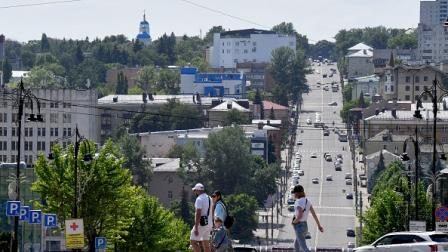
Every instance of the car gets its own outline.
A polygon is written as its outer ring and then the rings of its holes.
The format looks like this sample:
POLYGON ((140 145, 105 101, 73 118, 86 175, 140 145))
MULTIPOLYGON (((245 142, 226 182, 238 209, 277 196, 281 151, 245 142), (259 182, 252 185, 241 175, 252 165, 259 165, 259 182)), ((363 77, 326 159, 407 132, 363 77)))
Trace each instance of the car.
POLYGON ((314 184, 318 184, 319 182, 319 178, 316 177, 312 179, 312 183, 314 184))
POLYGON ((298 140, 300 141, 297 141, 297 145, 303 145, 303 141, 302 140, 298 140))
POLYGON ((311 239, 311 235, 310 232, 307 232, 305 235, 305 239, 311 239))
POLYGON ((304 170, 299 170, 298 173, 300 176, 304 176, 304 170))
POLYGON ((325 91, 329 91, 329 90, 328 86, 326 86, 322 89, 325 91))
POLYGON ((346 179, 345 182, 346 185, 352 185, 352 180, 350 179, 346 179))
POLYGON ((333 76, 332 72, 329 76, 329 77, 333 77, 333 76))
POLYGON ((351 199, 352 201, 353 197, 353 193, 347 193, 346 195, 346 199, 351 199))
POLYGON ((323 74, 322 76, 323 78, 327 78, 327 74, 323 74))
POLYGON ((313 153, 309 156, 312 158, 317 158, 317 154, 315 153, 313 153))
POLYGON ((336 169, 334 170, 338 171, 342 171, 342 170, 341 166, 339 166, 334 168, 336 169))
POLYGON ((331 162, 332 160, 332 159, 331 155, 327 155, 325 158, 326 161, 331 162))
POLYGON ((340 163, 336 162, 334 162, 335 169, 336 168, 341 168, 342 167, 340 163))
POLYGON ((287 204, 290 205, 294 205, 295 201, 295 199, 290 197, 289 199, 288 197, 287 204))
POLYGON ((342 154, 337 154, 337 158, 341 158, 342 159, 343 158, 342 154))
POLYGON ((330 132, 328 130, 324 130, 323 132, 323 136, 329 136, 330 132))
POLYGON ((364 188, 367 187, 367 180, 361 180, 360 182, 360 186, 364 188))
POLYGON ((328 103, 328 106, 337 106, 338 105, 336 101, 335 101, 328 103))
POLYGON ((352 229, 347 229, 346 232, 347 237, 355 237, 356 235, 354 230, 352 229))
POLYGON ((327 175, 326 177, 326 181, 333 181, 332 175, 327 175))
POLYGON ((350 173, 346 173, 345 175, 345 179, 352 179, 352 174, 350 173))
POLYGON ((435 231, 437 232, 399 232, 389 233, 383 236, 371 244, 354 249, 353 251, 359 252, 363 252, 396 251, 423 251, 427 252, 438 251, 448 251, 448 234, 435 231))
POLYGON ((288 211, 289 211, 293 212, 294 210, 294 205, 288 205, 288 211))
POLYGON ((310 118, 309 117, 306 121, 307 124, 310 125, 312 124, 312 122, 310 118))
POLYGON ((343 163, 343 159, 339 158, 338 157, 336 161, 340 163, 341 165, 343 163))
POLYGON ((355 248, 355 243, 353 242, 348 242, 347 244, 347 248, 351 249, 355 248))

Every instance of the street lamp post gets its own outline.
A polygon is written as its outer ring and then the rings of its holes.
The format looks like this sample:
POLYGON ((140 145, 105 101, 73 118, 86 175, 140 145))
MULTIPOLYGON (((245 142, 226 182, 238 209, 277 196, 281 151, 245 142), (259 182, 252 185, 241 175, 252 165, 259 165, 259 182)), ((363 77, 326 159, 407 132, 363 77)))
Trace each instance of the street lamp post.
MULTIPOLYGON (((43 118, 40 112, 40 103, 38 98, 32 93, 30 89, 25 89, 23 82, 21 79, 18 89, 14 90, 9 93, 5 90, 4 91, 7 96, 17 104, 18 108, 17 120, 18 126, 17 135, 18 139, 17 143, 16 172, 16 201, 20 201, 20 168, 21 146, 21 138, 22 122, 24 111, 24 107, 25 103, 29 104, 32 111, 33 112, 33 103, 36 103, 38 112, 37 116, 33 113, 30 114, 29 121, 36 122, 43 122, 43 118)), ((14 230, 12 238, 11 251, 16 252, 18 251, 18 236, 19 220, 19 216, 14 216, 14 230)))
MULTIPOLYGON (((433 109, 433 126, 432 137, 433 142, 432 165, 432 173, 434 177, 437 172, 436 168, 437 154, 437 146, 436 142, 437 130, 437 121, 438 105, 448 94, 448 90, 444 88, 436 78, 435 79, 430 88, 431 89, 426 89, 418 96, 416 110, 414 114, 414 118, 422 119, 420 108, 423 108, 421 100, 422 96, 428 96, 431 98, 433 109), (441 92, 441 94, 438 94, 438 88, 441 92)), ((435 214, 435 186, 432 186, 432 219, 431 221, 432 229, 435 230, 436 219, 435 214)))

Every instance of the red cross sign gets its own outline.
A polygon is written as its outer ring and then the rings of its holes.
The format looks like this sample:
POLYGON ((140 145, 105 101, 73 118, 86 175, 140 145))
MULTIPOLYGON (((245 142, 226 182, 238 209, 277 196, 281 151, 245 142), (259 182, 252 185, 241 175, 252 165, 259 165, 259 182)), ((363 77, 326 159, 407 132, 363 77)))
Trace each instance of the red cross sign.
POLYGON ((70 225, 70 227, 73 231, 77 231, 76 230, 79 226, 74 222, 70 225))

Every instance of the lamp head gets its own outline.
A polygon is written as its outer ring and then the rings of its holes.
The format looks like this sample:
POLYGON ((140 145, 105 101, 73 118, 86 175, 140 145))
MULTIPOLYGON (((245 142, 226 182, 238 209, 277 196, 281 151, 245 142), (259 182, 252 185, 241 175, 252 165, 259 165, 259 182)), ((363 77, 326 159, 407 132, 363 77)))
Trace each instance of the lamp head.
POLYGON ((37 121, 37 117, 36 119, 35 114, 30 114, 28 120, 28 121, 32 122, 36 122, 37 121))
POLYGON ((410 159, 407 153, 406 152, 401 155, 401 160, 405 162, 409 161, 410 159))
POLYGON ((413 117, 418 119, 422 119, 422 117, 421 112, 418 108, 414 113, 413 117))
POLYGON ((91 154, 85 154, 83 160, 84 163, 86 164, 90 164, 90 163, 93 159, 91 154))

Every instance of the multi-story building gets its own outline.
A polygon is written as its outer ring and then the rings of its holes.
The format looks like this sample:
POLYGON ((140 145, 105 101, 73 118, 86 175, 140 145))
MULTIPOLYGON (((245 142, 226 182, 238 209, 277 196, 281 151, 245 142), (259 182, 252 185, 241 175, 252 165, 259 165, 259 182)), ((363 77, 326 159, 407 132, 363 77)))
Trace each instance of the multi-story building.
POLYGON ((180 84, 181 94, 192 95, 197 93, 203 96, 214 97, 227 97, 244 98, 246 90, 246 82, 245 75, 241 73, 199 73, 197 68, 186 67, 181 69, 181 82, 180 84))
POLYGON ((365 76, 374 75, 373 52, 373 48, 370 47, 362 43, 360 43, 348 49, 348 54, 345 56, 347 61, 347 78, 350 80, 354 78, 365 76))
POLYGON ((373 52, 373 62, 375 69, 375 73, 382 72, 382 71, 386 66, 390 65, 390 60, 397 60, 401 61, 402 64, 407 64, 417 62, 417 50, 415 49, 374 49, 373 52))
POLYGON ((448 0, 437 0, 435 1, 420 1, 420 21, 417 28, 418 36, 418 52, 419 56, 423 61, 434 62, 436 63, 448 60, 448 31, 444 25, 445 20, 446 22, 448 11, 448 0))
MULTIPOLYGON (((25 161, 29 167, 34 163, 38 154, 42 153, 46 155, 51 152, 51 146, 56 143, 60 143, 64 147, 75 141, 72 137, 77 126, 81 135, 88 139, 98 142, 96 109, 97 99, 97 94, 95 90, 38 89, 32 91, 39 99, 41 109, 40 112, 44 118, 44 122, 30 122, 27 119, 31 113, 38 114, 35 103, 33 111, 30 104, 25 104, 25 107, 22 128, 21 160, 25 161)), ((18 143, 18 129, 16 125, 17 119, 18 108, 15 102, 7 95, 2 95, 0 101, 0 162, 15 162, 17 153, 18 143)))
MULTIPOLYGON (((386 100, 410 101, 415 102, 418 97, 425 89, 430 87, 435 78, 436 79, 441 82, 444 74, 440 69, 430 65, 411 66, 405 65, 401 65, 397 66, 387 66, 381 74, 380 72, 380 95, 386 100)), ((429 101, 429 97, 423 96, 423 102, 429 101)))
POLYGON ((272 51, 281 47, 288 47, 294 50, 296 49, 296 37, 294 36, 278 34, 272 31, 253 29, 248 29, 244 30, 240 30, 228 31, 220 33, 215 33, 213 37, 213 46, 209 49, 208 62, 212 68, 235 68, 238 63, 252 62, 255 63, 270 63, 272 55, 272 51))
POLYGON ((372 76, 365 76, 352 79, 354 80, 349 84, 352 85, 352 99, 359 99, 362 91, 364 97, 370 99, 379 93, 379 79, 380 78, 375 75, 370 75, 372 76))

